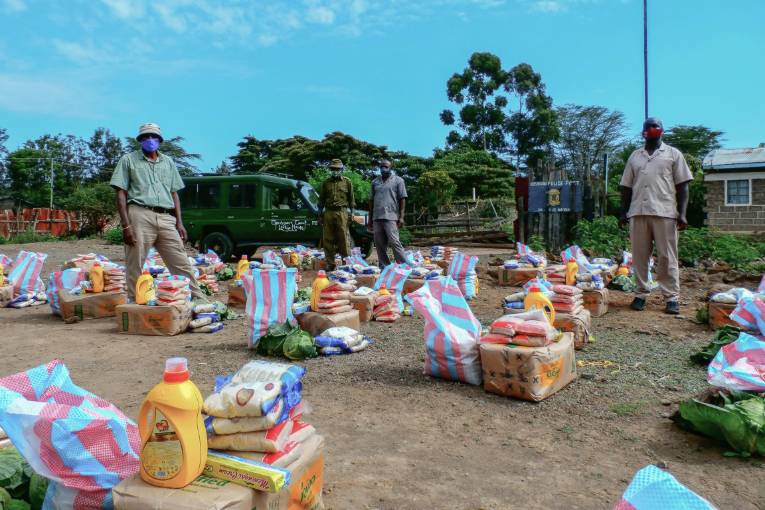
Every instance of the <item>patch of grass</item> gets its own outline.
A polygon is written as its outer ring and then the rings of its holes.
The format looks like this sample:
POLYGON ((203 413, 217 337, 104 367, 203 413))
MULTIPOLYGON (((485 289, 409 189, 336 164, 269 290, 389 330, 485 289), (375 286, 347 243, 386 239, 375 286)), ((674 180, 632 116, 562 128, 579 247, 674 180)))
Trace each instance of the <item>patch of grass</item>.
POLYGON ((643 413, 647 406, 647 402, 643 401, 637 402, 630 402, 618 403, 611 406, 610 409, 613 413, 620 417, 633 416, 637 416, 643 413))
POLYGON ((123 231, 121 227, 114 227, 107 230, 104 234, 104 239, 110 244, 119 245, 123 244, 123 231))
POLYGON ((66 238, 62 238, 56 237, 46 232, 39 233, 31 230, 28 230, 17 234, 6 241, 8 244, 22 244, 59 241, 66 238))

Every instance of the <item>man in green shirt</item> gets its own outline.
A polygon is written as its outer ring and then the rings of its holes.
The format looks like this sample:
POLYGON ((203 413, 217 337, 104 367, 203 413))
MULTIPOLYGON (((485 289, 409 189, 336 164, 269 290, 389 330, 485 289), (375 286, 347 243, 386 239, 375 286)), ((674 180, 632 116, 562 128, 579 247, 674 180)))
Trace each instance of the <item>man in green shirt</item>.
POLYGON ((349 223, 352 217, 352 212, 355 206, 352 183, 347 177, 342 176, 343 164, 340 159, 333 159, 330 165, 331 176, 322 184, 319 200, 319 221, 323 228, 323 245, 326 257, 327 266, 329 270, 335 270, 335 257, 338 252, 344 258, 350 256, 350 242, 349 223))
POLYGON ((117 192, 117 206, 122 227, 125 246, 127 291, 130 302, 135 302, 136 282, 142 271, 149 249, 154 246, 173 275, 185 276, 191 281, 192 297, 201 300, 206 299, 199 287, 184 247, 187 234, 182 222, 180 201, 177 194, 184 186, 176 165, 170 157, 157 151, 163 139, 159 125, 150 123, 142 125, 136 138, 141 145, 141 149, 126 154, 119 160, 110 182, 117 192))

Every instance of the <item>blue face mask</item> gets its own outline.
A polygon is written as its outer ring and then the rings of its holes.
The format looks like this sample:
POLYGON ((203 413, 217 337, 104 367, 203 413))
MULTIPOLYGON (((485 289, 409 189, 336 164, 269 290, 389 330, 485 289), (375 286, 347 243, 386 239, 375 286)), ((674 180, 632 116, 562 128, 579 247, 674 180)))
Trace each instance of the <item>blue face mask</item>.
POLYGON ((143 140, 142 139, 141 144, 142 150, 147 153, 152 153, 158 150, 160 144, 160 140, 155 138, 147 138, 143 140))

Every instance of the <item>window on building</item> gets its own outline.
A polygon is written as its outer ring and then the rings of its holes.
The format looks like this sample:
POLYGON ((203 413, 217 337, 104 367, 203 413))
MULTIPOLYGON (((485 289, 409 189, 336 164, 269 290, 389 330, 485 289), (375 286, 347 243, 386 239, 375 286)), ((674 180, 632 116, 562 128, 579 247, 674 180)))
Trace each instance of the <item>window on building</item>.
POLYGON ((739 180, 726 180, 726 205, 750 205, 750 181, 747 179, 743 179, 739 180))
POLYGON ((251 208, 255 207, 256 188, 256 184, 231 184, 229 190, 229 207, 234 208, 251 208))
POLYGON ((220 185, 217 183, 210 183, 208 184, 198 184, 197 193, 197 208, 219 208, 219 193, 220 185))

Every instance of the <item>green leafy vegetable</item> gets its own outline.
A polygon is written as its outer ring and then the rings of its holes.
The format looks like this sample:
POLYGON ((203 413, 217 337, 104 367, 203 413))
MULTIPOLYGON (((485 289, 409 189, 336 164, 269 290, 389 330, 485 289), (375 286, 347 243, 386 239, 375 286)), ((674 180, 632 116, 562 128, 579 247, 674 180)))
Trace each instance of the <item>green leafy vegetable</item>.
POLYGON ((260 340, 257 347, 258 354, 269 356, 286 357, 292 360, 301 360, 316 357, 317 355, 314 339, 306 332, 297 327, 292 326, 288 323, 282 323, 270 327, 265 335, 260 340))
POLYGON ((41 510, 47 489, 49 480, 35 473, 30 478, 28 498, 31 505, 32 510, 41 510))
POLYGON ((225 266, 215 274, 218 281, 224 281, 232 279, 235 275, 234 271, 230 266, 225 266))
POLYGON ((14 499, 10 501, 8 506, 8 510, 31 510, 30 503, 22 500, 14 499))
POLYGON ((8 506, 12 498, 8 491, 3 488, 0 488, 0 508, 1 510, 5 510, 8 506))
POLYGON ((716 355, 719 350, 724 346, 733 342, 737 339, 741 331, 740 329, 730 325, 726 325, 716 331, 712 341, 700 351, 690 356, 691 361, 698 364, 705 365, 709 363, 716 355))

